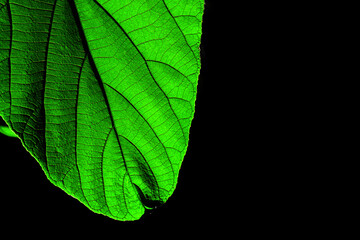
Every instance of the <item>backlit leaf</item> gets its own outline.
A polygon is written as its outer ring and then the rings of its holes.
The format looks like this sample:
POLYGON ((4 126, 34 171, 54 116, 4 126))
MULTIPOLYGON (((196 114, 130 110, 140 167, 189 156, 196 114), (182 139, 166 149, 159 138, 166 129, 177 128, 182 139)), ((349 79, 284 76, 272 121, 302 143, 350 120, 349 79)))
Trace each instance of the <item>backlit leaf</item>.
POLYGON ((39 163, 50 181, 94 211, 118 220, 138 220, 147 208, 153 208, 167 201, 175 189, 179 172, 188 144, 190 127, 194 112, 197 83, 200 67, 199 47, 201 34, 201 24, 204 4, 203 0, 0 0, 0 115, 21 140, 24 146, 39 163))

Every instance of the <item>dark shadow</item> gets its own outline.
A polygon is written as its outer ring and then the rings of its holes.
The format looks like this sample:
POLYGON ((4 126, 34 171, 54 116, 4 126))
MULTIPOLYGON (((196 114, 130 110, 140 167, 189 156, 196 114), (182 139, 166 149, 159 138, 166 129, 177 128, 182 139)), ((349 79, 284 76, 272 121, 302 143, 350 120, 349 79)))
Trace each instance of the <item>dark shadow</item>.
POLYGON ((141 201, 144 206, 147 210, 152 210, 157 208, 164 204, 165 203, 161 200, 154 200, 149 198, 149 196, 144 195, 144 194, 140 188, 135 183, 134 185, 139 195, 141 201))

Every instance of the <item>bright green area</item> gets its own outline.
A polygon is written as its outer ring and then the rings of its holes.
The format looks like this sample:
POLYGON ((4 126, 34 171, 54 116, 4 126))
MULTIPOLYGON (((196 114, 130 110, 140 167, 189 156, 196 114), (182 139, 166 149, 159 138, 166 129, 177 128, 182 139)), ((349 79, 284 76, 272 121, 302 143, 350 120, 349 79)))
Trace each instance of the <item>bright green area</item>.
POLYGON ((146 208, 151 208, 165 202, 175 189, 181 164, 187 149, 190 125, 193 118, 198 77, 200 69, 200 57, 199 48, 204 0, 0 0, 0 114, 13 131, 19 136, 24 146, 39 163, 50 181, 94 211, 118 220, 136 220, 142 216, 146 208))
POLYGON ((17 136, 9 127, 5 126, 0 126, 0 133, 5 135, 9 137, 17 137, 17 136))

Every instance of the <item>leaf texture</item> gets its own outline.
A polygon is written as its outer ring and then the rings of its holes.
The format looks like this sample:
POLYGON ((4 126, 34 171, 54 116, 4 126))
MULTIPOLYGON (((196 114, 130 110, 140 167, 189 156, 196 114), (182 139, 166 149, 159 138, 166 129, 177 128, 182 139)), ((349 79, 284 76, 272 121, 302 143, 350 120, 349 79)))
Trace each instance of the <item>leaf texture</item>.
POLYGON ((50 181, 94 211, 118 220, 135 220, 140 218, 145 210, 166 202, 175 189, 179 172, 188 144, 190 127, 194 112, 197 83, 200 67, 200 49, 201 25, 204 4, 203 0, 0 0, 0 115, 21 140, 24 146, 39 163, 50 181))

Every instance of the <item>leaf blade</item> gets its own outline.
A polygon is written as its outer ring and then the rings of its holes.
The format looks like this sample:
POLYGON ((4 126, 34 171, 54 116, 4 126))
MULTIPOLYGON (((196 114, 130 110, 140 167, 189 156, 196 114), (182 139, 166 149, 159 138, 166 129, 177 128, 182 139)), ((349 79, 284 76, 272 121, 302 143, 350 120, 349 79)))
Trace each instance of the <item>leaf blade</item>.
MULTIPOLYGON (((174 1, 127 1, 59 0, 29 1, 12 0, 1 8, 2 22, 8 22, 12 28, 10 46, 3 47, 9 52, 0 50, 0 57, 10 64, 0 69, 0 74, 9 76, 9 81, 1 85, 0 114, 6 119, 7 105, 9 110, 9 122, 12 128, 19 136, 24 146, 39 162, 50 181, 94 211, 118 220, 135 220, 140 218, 146 209, 166 202, 175 189, 180 167, 186 151, 190 126, 194 113, 197 79, 200 70, 199 47, 202 21, 182 20, 193 13, 196 19, 202 15, 203 1, 194 0, 178 3, 174 1), (15 11, 13 22, 8 18, 15 11), (31 23, 34 18, 39 22, 31 23)), ((9 26, 2 23, 2 28, 9 26)), ((0 39, 0 44, 6 43, 0 39)))

